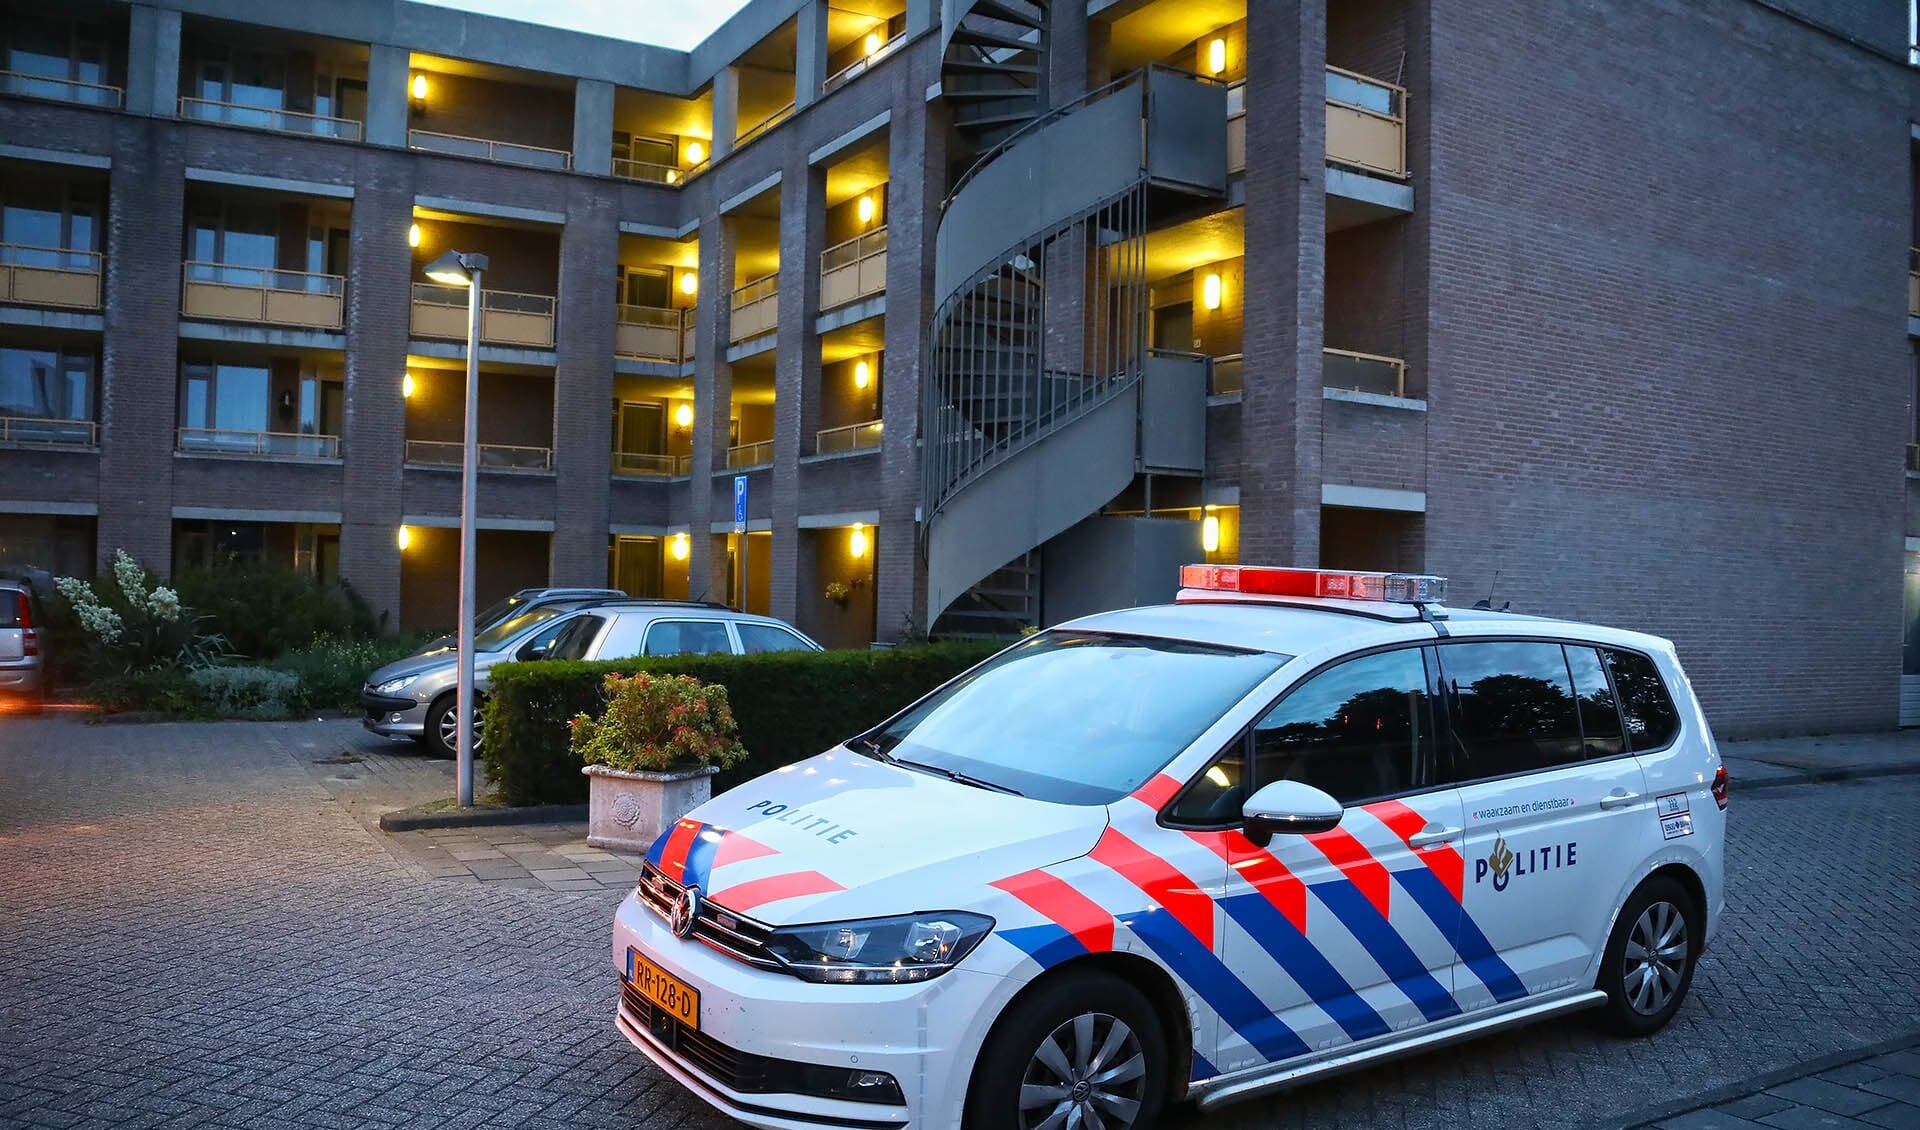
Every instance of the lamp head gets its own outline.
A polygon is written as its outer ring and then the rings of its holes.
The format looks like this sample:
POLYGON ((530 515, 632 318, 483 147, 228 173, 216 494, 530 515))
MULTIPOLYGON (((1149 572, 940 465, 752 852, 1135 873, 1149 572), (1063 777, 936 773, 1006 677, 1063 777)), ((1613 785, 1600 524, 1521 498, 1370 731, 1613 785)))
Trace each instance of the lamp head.
POLYGON ((474 274, 486 270, 489 264, 487 256, 477 253, 466 253, 449 249, 430 263, 423 271, 427 277, 442 284, 452 286, 471 286, 474 274))

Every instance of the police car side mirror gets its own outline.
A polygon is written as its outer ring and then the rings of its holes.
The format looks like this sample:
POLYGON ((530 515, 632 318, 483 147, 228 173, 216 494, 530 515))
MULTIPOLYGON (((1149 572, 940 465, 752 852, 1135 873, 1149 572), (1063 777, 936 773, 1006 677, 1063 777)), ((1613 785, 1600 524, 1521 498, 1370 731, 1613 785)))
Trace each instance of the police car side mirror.
POLYGON ((1258 790, 1243 804, 1244 835, 1257 846, 1266 846, 1274 834, 1310 834, 1330 831, 1338 826, 1344 814, 1344 808, 1339 801, 1323 791, 1301 782, 1281 780, 1269 783, 1258 790))

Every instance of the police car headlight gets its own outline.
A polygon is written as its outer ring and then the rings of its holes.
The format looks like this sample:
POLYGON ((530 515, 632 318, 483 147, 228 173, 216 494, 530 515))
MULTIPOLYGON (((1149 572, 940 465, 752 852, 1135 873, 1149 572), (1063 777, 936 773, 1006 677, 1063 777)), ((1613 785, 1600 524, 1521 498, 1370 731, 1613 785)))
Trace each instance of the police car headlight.
POLYGON ((814 982, 862 984, 919 982, 935 978, 955 966, 993 930, 994 920, 984 915, 955 911, 940 911, 893 917, 789 927, 773 931, 765 944, 792 975, 814 982))
POLYGON ((380 684, 374 688, 375 692, 384 695, 397 694, 412 685, 419 678, 417 674, 389 680, 380 684))

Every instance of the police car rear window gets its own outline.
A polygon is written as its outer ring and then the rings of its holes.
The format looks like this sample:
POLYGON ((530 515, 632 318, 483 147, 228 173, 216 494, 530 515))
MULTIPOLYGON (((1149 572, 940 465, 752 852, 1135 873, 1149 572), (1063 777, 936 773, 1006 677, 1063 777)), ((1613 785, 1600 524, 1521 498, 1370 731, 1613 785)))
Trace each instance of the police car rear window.
POLYGON ((856 750, 991 788, 1058 803, 1105 805, 1126 795, 1150 778, 1290 657, 1285 655, 1166 639, 1109 633, 1048 631, 1014 646, 851 745, 856 750))
POLYGON ((1639 653, 1620 650, 1608 650, 1606 654, 1609 668, 1625 722, 1629 747, 1635 751, 1653 750, 1669 744, 1676 737, 1679 727, 1679 719, 1671 697, 1655 665, 1649 657, 1639 653))

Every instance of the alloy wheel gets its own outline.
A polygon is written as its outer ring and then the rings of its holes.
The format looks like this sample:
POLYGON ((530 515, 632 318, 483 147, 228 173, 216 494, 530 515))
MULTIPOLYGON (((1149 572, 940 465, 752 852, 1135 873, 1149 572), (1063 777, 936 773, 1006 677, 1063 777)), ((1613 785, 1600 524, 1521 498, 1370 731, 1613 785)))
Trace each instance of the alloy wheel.
MULTIPOLYGON (((457 709, 447 709, 441 713, 439 721, 439 737, 447 750, 456 750, 458 739, 458 718, 457 709)), ((482 716, 476 697, 473 727, 473 747, 476 752, 481 748, 483 735, 482 716)))
POLYGON ((1654 1016, 1666 1007, 1679 989, 1687 962, 1689 945, 1685 916, 1678 907, 1667 901, 1656 901, 1647 906, 1633 926, 1624 949, 1623 988, 1630 1007, 1642 1016, 1654 1016))
POLYGON ((1042 1040, 1028 1064, 1019 1094, 1020 1130, 1128 1130, 1138 1117, 1145 1096, 1146 1058, 1137 1035, 1122 1020, 1104 1013, 1083 1013, 1062 1024, 1042 1040))

